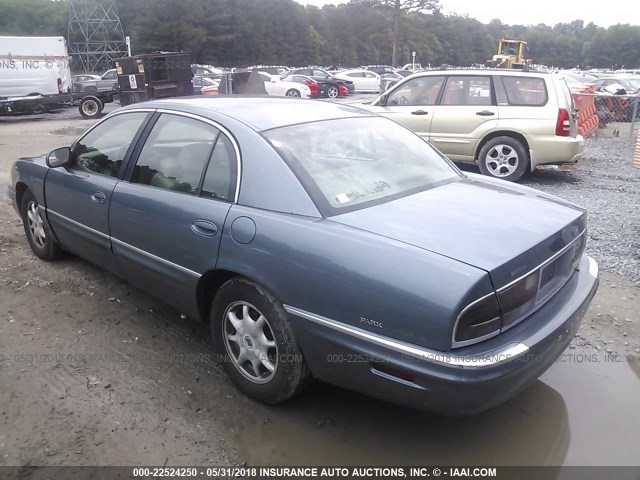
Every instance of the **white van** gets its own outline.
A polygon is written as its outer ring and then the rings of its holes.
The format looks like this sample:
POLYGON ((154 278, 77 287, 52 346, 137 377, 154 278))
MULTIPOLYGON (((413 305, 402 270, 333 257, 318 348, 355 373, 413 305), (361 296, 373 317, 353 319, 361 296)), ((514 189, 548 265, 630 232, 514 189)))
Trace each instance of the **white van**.
POLYGON ((21 97, 33 95, 54 95, 64 93, 70 93, 72 89, 68 52, 64 37, 18 37, 0 36, 0 97, 21 97))

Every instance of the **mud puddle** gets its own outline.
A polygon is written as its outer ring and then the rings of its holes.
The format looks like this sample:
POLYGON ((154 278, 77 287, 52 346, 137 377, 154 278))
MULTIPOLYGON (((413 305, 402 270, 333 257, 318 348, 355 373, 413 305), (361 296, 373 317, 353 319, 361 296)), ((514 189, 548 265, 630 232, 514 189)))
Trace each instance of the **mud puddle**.
POLYGON ((319 464, 360 465, 425 464, 556 465, 635 465, 640 457, 638 434, 640 430, 640 357, 618 357, 588 349, 570 349, 559 362, 528 390, 509 402, 481 415, 465 418, 451 418, 426 414, 398 407, 323 384, 317 384, 299 398, 279 407, 265 407, 255 403, 239 412, 230 439, 242 458, 252 465, 319 464))

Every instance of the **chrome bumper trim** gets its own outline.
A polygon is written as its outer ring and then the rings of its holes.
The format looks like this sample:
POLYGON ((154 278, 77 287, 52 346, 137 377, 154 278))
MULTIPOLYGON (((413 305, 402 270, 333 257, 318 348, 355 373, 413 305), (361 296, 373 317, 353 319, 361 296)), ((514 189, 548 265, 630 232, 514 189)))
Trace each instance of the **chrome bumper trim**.
POLYGON ((506 362, 523 355, 529 351, 529 347, 521 343, 512 343, 505 346, 482 354, 466 356, 432 350, 372 333, 356 327, 349 326, 331 319, 285 304, 284 308, 288 313, 313 322, 334 330, 407 355, 440 365, 461 368, 484 368, 494 366, 506 362))

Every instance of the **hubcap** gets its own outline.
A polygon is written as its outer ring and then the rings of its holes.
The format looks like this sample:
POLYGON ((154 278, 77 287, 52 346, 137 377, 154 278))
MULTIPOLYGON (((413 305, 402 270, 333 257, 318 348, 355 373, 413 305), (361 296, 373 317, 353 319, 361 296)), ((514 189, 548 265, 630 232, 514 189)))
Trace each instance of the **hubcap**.
POLYGON ((38 247, 42 248, 45 246, 46 238, 43 221, 39 211, 38 204, 32 201, 28 205, 27 213, 29 230, 33 241, 38 247))
POLYGON ((298 97, 300 96, 298 92, 294 90, 292 90, 287 93, 287 96, 294 97, 298 97))
POLYGON ((519 158, 518 154, 514 148, 505 144, 500 144, 493 147, 487 154, 485 158, 485 164, 490 173, 494 176, 499 177, 505 177, 510 175, 515 172, 519 164, 519 158))
POLYGON ((338 95, 338 89, 335 87, 329 87, 327 91, 327 93, 328 97, 332 98, 336 98, 338 95))
POLYGON ((223 338, 227 353, 240 373, 252 382, 262 384, 269 382, 277 370, 278 360, 278 351, 271 326, 265 316, 251 304, 242 301, 232 303, 226 310, 224 316, 223 338))

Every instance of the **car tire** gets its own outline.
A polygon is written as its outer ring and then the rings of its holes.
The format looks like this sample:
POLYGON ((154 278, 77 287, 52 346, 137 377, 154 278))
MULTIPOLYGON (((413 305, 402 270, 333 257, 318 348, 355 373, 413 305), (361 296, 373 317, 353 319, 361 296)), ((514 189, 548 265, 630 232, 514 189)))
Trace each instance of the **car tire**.
POLYGON ((91 119, 96 118, 100 116, 103 110, 103 105, 102 101, 98 98, 94 96, 87 96, 82 98, 79 105, 79 111, 82 117, 86 119, 91 119))
POLYGON ((326 95, 329 98, 336 98, 340 95, 338 86, 332 85, 327 86, 326 95))
POLYGON ((291 89, 287 91, 285 95, 288 97, 300 98, 301 96, 301 95, 299 91, 294 89, 291 89))
POLYGON ((40 258, 47 261, 53 260, 62 256, 63 250, 55 239, 47 223, 42 219, 40 208, 38 203, 31 191, 27 190, 22 196, 20 210, 26 236, 33 253, 40 258))
POLYGON ((518 181, 529 170, 530 162, 529 156, 525 147, 520 141, 512 137, 505 136, 501 136, 489 140, 482 148, 479 153, 477 161, 481 173, 485 175, 509 181, 518 181))
POLYGON ((215 352, 227 375, 237 388, 247 395, 259 401, 270 404, 278 403, 288 399, 303 389, 310 381, 310 374, 282 305, 267 291, 255 283, 239 277, 228 281, 218 290, 211 309, 210 322, 215 352))

